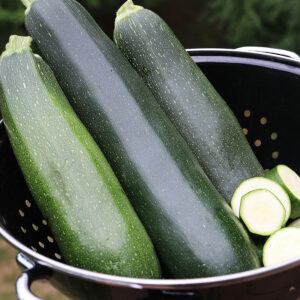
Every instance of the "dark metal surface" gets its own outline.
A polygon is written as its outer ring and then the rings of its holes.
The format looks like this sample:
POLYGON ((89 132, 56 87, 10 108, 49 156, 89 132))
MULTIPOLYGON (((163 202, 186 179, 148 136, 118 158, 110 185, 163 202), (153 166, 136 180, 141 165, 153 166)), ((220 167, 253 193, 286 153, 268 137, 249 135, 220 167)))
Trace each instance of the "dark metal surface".
MULTIPOLYGON (((300 258, 276 266, 230 275, 206 278, 181 280, 153 280, 126 278, 91 272, 71 267, 64 264, 48 226, 34 203, 15 160, 2 123, 0 127, 0 189, 1 193, 0 212, 0 234, 24 254, 18 256, 19 263, 30 269, 20 277, 17 286, 19 299, 32 299, 29 289, 30 282, 41 277, 46 278, 56 287, 76 299, 130 300, 135 299, 143 300, 154 299, 162 300, 191 299, 216 300, 222 299, 288 300, 300 298, 300 258)), ((190 51, 194 59, 229 105, 237 117, 252 147, 265 169, 271 168, 279 163, 287 164, 300 174, 300 161, 298 157, 300 142, 297 137, 300 127, 299 115, 300 111, 300 63, 295 59, 257 54, 231 50, 198 50, 190 51)))

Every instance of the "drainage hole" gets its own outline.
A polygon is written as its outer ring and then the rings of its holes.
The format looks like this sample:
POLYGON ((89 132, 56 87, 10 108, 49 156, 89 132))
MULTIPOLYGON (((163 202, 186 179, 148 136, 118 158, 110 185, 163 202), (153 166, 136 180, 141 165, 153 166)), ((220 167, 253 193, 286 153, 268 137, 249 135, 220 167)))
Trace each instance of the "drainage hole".
POLYGON ((34 224, 32 224, 33 229, 36 231, 38 231, 38 226, 34 224))
POLYGON ((256 147, 260 147, 262 143, 260 139, 256 139, 254 142, 254 144, 256 147))
POLYGON ((54 241, 54 239, 52 237, 48 236, 47 235, 47 240, 51 243, 55 242, 54 241))
POLYGON ((249 118, 251 115, 251 111, 248 109, 247 108, 244 112, 244 117, 249 118))
POLYGON ((275 132, 271 133, 271 136, 270 136, 272 140, 276 140, 278 138, 278 134, 275 132))
POLYGON ((31 207, 31 202, 29 200, 25 200, 25 203, 28 208, 31 207))
POLYGON ((60 260, 62 258, 60 254, 56 253, 54 254, 56 258, 60 260))
POLYGON ((267 123, 267 118, 266 117, 262 117, 260 120, 261 125, 266 125, 267 123))

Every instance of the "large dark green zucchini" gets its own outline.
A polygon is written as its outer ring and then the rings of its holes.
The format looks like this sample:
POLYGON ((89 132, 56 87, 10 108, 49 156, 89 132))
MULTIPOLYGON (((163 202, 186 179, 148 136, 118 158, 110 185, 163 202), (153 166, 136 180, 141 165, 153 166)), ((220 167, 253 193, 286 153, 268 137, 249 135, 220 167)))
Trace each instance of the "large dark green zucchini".
POLYGON ((72 265, 86 269, 111 274, 133 277, 160 278, 160 267, 152 243, 104 156, 69 104, 48 65, 39 57, 33 55, 30 48, 31 38, 12 36, 6 50, 2 56, 0 64, 0 105, 5 124, 13 149, 28 185, 43 215, 47 218, 53 234, 66 262, 72 265))
POLYGON ((225 201, 204 174, 196 158, 184 140, 164 113, 151 93, 136 72, 114 44, 101 30, 88 13, 74 0, 36 0, 27 12, 26 19, 26 26, 45 58, 52 67, 60 83, 81 119, 90 131, 109 161, 152 239, 166 270, 166 276, 178 278, 208 276, 237 272, 258 267, 258 258, 246 232, 225 201))
POLYGON ((229 203, 234 192, 241 182, 251 177, 264 176, 264 172, 248 143, 236 118, 230 109, 201 71, 192 60, 171 30, 163 20, 153 12, 142 7, 133 5, 132 1, 128 0, 120 9, 117 14, 114 36, 117 45, 143 78, 161 106, 185 139, 198 159, 205 172, 217 189, 229 203))

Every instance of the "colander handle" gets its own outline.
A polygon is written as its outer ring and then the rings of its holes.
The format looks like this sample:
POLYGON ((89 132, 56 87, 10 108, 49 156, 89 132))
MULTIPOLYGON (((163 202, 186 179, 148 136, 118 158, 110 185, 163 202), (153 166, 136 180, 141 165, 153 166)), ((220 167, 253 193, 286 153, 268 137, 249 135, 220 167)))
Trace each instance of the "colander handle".
POLYGON ((245 47, 240 47, 235 50, 241 50, 247 52, 264 53, 273 55, 282 56, 288 58, 294 59, 295 60, 300 61, 300 59, 299 55, 291 51, 280 49, 267 47, 249 46, 243 46, 245 47))
POLYGON ((51 271, 48 269, 35 263, 22 253, 19 253, 16 258, 17 261, 20 266, 26 269, 22 273, 18 278, 16 282, 16 293, 19 300, 43 300, 33 294, 30 289, 32 283, 37 280, 49 278, 51 275, 51 271))

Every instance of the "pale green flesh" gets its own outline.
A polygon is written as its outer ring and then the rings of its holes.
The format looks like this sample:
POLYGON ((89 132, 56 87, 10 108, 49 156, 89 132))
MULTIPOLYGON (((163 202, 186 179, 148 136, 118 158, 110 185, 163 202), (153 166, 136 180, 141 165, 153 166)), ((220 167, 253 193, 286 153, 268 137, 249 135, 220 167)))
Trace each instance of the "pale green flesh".
POLYGON ((288 167, 284 165, 280 165, 279 167, 278 165, 278 173, 284 183, 289 191, 297 198, 300 199, 300 177, 292 170, 288 167))
POLYGON ((249 231, 253 233, 265 236, 270 235, 277 230, 281 228, 285 217, 285 210, 283 206, 279 200, 272 193, 267 190, 260 189, 252 191, 242 197, 240 212, 241 217, 249 231))
POLYGON ((284 223, 286 223, 290 215, 291 210, 291 206, 289 198, 287 194, 281 186, 272 180, 262 177, 256 177, 249 179, 240 184, 240 185, 236 190, 232 198, 231 203, 231 207, 238 218, 240 214, 240 205, 242 196, 254 190, 259 189, 267 189, 277 197, 281 202, 285 209, 285 219, 284 223))
POLYGON ((264 266, 268 266, 280 263, 293 258, 300 256, 300 228, 291 227, 287 227, 280 230, 273 234, 267 241, 263 249, 263 260, 264 266))

